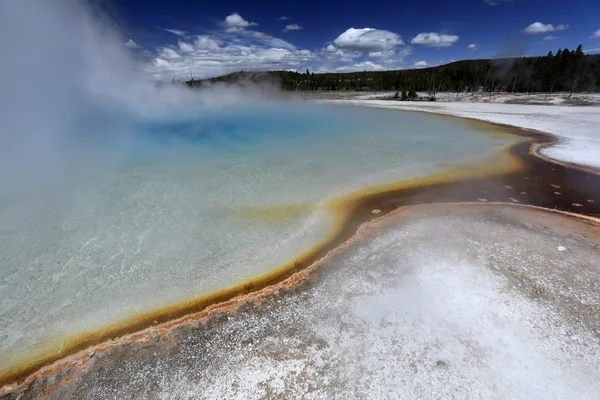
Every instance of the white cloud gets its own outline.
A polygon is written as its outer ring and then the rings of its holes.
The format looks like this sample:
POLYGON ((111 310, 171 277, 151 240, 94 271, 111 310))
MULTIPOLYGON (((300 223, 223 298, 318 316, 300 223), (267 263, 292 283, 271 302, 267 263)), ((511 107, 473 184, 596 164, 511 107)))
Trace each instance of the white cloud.
POLYGON ((551 24, 546 24, 539 22, 535 22, 530 25, 522 30, 521 32, 527 34, 533 34, 546 33, 565 30, 569 28, 569 25, 562 24, 555 26, 551 24))
POLYGON ((422 68, 423 67, 427 67, 428 65, 429 64, 425 61, 418 61, 413 64, 414 67, 422 68))
POLYGON ((224 24, 227 32, 237 32, 241 31, 250 26, 256 26, 257 24, 253 22, 250 22, 246 20, 237 13, 233 13, 225 18, 224 24))
POLYGON ((404 45, 400 35, 392 32, 370 28, 355 29, 350 27, 318 53, 323 62, 317 70, 322 71, 344 71, 397 69, 399 64, 403 64, 405 56, 412 53, 412 48, 404 45))
POLYGON ((186 34, 186 32, 182 30, 172 29, 162 28, 158 28, 160 29, 167 32, 171 33, 178 36, 185 36, 186 34))
POLYGON ((194 51, 194 46, 190 44, 185 42, 179 41, 178 43, 179 49, 181 53, 189 53, 194 51))
POLYGON ((277 20, 283 21, 288 20, 290 19, 286 16, 280 16, 282 17, 278 17, 277 20))
POLYGON ((158 56, 144 66, 155 79, 162 81, 169 81, 173 78, 181 80, 189 79, 191 71, 195 78, 206 78, 242 70, 250 71, 263 70, 287 70, 291 69, 304 70, 320 59, 320 55, 309 50, 297 49, 290 43, 263 33, 247 30, 196 36, 194 43, 182 41, 178 42, 178 49, 170 47, 164 47, 157 49, 158 56))
POLYGON ((198 50, 214 51, 218 51, 220 48, 220 42, 216 38, 205 35, 198 35, 194 43, 194 48, 198 50))
POLYGON ((399 35, 389 31, 370 28, 354 29, 356 28, 350 28, 336 38, 333 42, 336 47, 340 49, 354 51, 374 52, 379 51, 388 50, 400 45, 404 45, 404 43, 399 35))
POLYGON ((596 31, 590 38, 591 39, 600 38, 600 29, 596 31))
POLYGON ((168 47, 164 47, 159 50, 159 57, 163 59, 172 60, 180 59, 183 57, 173 49, 168 47))
POLYGON ((434 32, 428 33, 419 33, 416 37, 411 40, 411 44, 417 44, 424 45, 430 47, 447 47, 452 46, 455 42, 459 40, 459 36, 453 35, 441 34, 434 32))
POLYGON ((600 53, 600 48, 593 48, 591 49, 585 49, 582 51, 586 54, 596 54, 600 53))
POLYGON ((171 63, 167 61, 160 58, 156 58, 153 62, 154 65, 159 68, 167 68, 171 67, 171 63))
POLYGON ((469 44, 468 47, 470 49, 475 50, 479 50, 479 46, 477 44, 471 43, 473 44, 469 44))
POLYGON ((296 47, 290 43, 284 40, 265 34, 261 32, 253 31, 244 31, 237 34, 247 39, 253 39, 263 44, 271 47, 284 48, 288 50, 295 51, 296 47))
POLYGON ((404 57, 408 56, 413 54, 414 50, 413 51, 413 47, 409 46, 404 46, 406 47, 402 47, 397 53, 397 55, 403 62, 404 57))
POLYGON ((543 40, 547 41, 554 40, 558 39, 558 37, 553 35, 548 35, 543 38, 543 40))
MULTIPOLYGON (((339 49, 334 46, 330 44, 325 48, 320 51, 319 55, 329 64, 350 63, 354 62, 354 60, 363 56, 363 53, 356 51, 347 51, 339 49)), ((331 67, 330 70, 336 69, 331 67)))
MULTIPOLYGON (((397 50, 395 49, 390 49, 382 51, 370 52, 368 53, 368 57, 380 59, 390 60, 395 61, 401 61, 407 56, 413 54, 413 48, 410 46, 404 46, 397 50)), ((385 60, 378 60, 383 61, 385 60)))
POLYGON ((304 27, 297 25, 299 24, 288 24, 290 25, 286 25, 286 26, 283 30, 284 32, 293 31, 302 30, 303 28, 304 27))
POLYGON ((341 66, 336 68, 336 71, 344 72, 345 71, 380 71, 387 70, 387 68, 381 65, 375 63, 371 61, 365 61, 350 65, 341 66))
POLYGON ((141 47, 131 39, 129 39, 124 45, 130 49, 137 49, 141 47))
POLYGON ((303 71, 307 69, 318 71, 372 71, 398 69, 404 62, 404 58, 413 53, 413 47, 405 45, 400 36, 392 32, 370 28, 356 29, 351 28, 340 35, 336 40, 320 50, 314 51, 296 48, 293 44, 281 39, 249 28, 255 24, 244 19, 238 14, 230 14, 221 25, 223 30, 209 34, 192 37, 187 34, 173 46, 163 46, 156 49, 154 58, 144 66, 156 80, 169 81, 174 78, 180 80, 189 79, 191 72, 194 78, 206 78, 225 74, 236 71, 281 70, 296 70, 303 71))
POLYGON ((535 22, 530 25, 522 30, 523 33, 532 34, 534 34, 552 32, 555 30, 554 26, 550 24, 544 24, 540 22, 535 22))
POLYGON ((402 46, 398 48, 392 48, 378 51, 366 52, 340 49, 330 43, 327 47, 322 49, 317 55, 322 63, 316 70, 322 72, 349 71, 372 70, 393 70, 402 69, 405 58, 413 53, 413 48, 410 46, 402 46))

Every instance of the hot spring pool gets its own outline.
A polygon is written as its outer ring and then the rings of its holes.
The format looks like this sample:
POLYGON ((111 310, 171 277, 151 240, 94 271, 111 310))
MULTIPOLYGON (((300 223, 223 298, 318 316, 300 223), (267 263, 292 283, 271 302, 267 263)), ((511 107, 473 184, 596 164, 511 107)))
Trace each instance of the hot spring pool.
POLYGON ((60 352, 69 339, 83 332, 96 331, 143 313, 169 306, 242 283, 278 268, 327 238, 339 223, 326 207, 334 199, 368 187, 404 181, 446 171, 450 166, 480 160, 507 146, 514 138, 482 131, 461 120, 392 111, 289 103, 265 103, 255 106, 215 109, 186 115, 137 118, 126 122, 126 134, 87 134, 84 126, 67 152, 72 161, 59 180, 39 180, 36 192, 16 190, 1 192, 0 203, 0 373, 26 361, 60 352))

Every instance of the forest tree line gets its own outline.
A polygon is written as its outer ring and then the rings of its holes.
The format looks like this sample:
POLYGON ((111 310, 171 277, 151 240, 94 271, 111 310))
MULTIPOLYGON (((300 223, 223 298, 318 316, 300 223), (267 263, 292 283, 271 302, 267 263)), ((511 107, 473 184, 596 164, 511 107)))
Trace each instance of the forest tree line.
POLYGON ((465 60, 435 67, 419 69, 388 71, 368 71, 344 73, 320 73, 285 71, 251 72, 242 71, 206 80, 191 80, 186 83, 192 87, 199 87, 205 82, 217 82, 234 83, 242 81, 251 81, 257 83, 278 82, 284 91, 319 91, 338 90, 369 91, 401 91, 409 93, 426 91, 435 95, 436 92, 526 92, 588 92, 600 90, 600 55, 584 55, 581 44, 576 50, 560 49, 555 53, 549 52, 547 56, 497 59, 465 60))

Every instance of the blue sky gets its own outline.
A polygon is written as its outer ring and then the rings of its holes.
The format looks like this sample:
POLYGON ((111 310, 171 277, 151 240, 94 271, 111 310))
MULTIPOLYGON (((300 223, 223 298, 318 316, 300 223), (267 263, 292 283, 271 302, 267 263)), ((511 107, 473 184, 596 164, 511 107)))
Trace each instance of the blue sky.
POLYGON ((165 80, 173 78, 214 76, 238 70, 287 69, 319 71, 386 70, 436 65, 462 59, 533 55, 542 55, 560 48, 574 48, 580 43, 591 52, 600 52, 600 0, 424 0, 360 2, 337 1, 311 2, 234 1, 160 0, 113 0, 112 6, 118 14, 126 35, 127 46, 140 57, 146 69, 157 79, 165 80))

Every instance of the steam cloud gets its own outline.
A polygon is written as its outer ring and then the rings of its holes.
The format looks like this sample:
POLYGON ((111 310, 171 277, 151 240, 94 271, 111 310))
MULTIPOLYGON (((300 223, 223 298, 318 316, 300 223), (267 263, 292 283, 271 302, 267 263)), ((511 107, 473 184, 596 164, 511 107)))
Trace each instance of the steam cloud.
POLYGON ((151 83, 138 78, 132 61, 117 34, 94 18, 92 12, 76 1, 8 0, 0 3, 0 44, 8 55, 1 64, 0 125, 0 195, 15 195, 17 190, 43 186, 51 187, 58 184, 85 160, 91 162, 85 150, 90 139, 102 134, 115 133, 123 128, 119 115, 131 112, 142 103, 138 101, 154 90, 151 83))
POLYGON ((35 198, 45 201, 59 193, 79 179, 89 181, 107 175, 107 169, 114 165, 134 131, 131 125, 141 118, 158 118, 175 113, 188 113, 211 107, 226 105, 243 97, 241 92, 257 94, 249 86, 244 89, 228 87, 209 88, 200 95, 182 87, 168 85, 159 88, 141 69, 126 45, 127 41, 102 11, 85 2, 76 0, 3 0, 0 4, 0 45, 5 56, 0 66, 0 184, 0 203, 14 205, 35 198))

